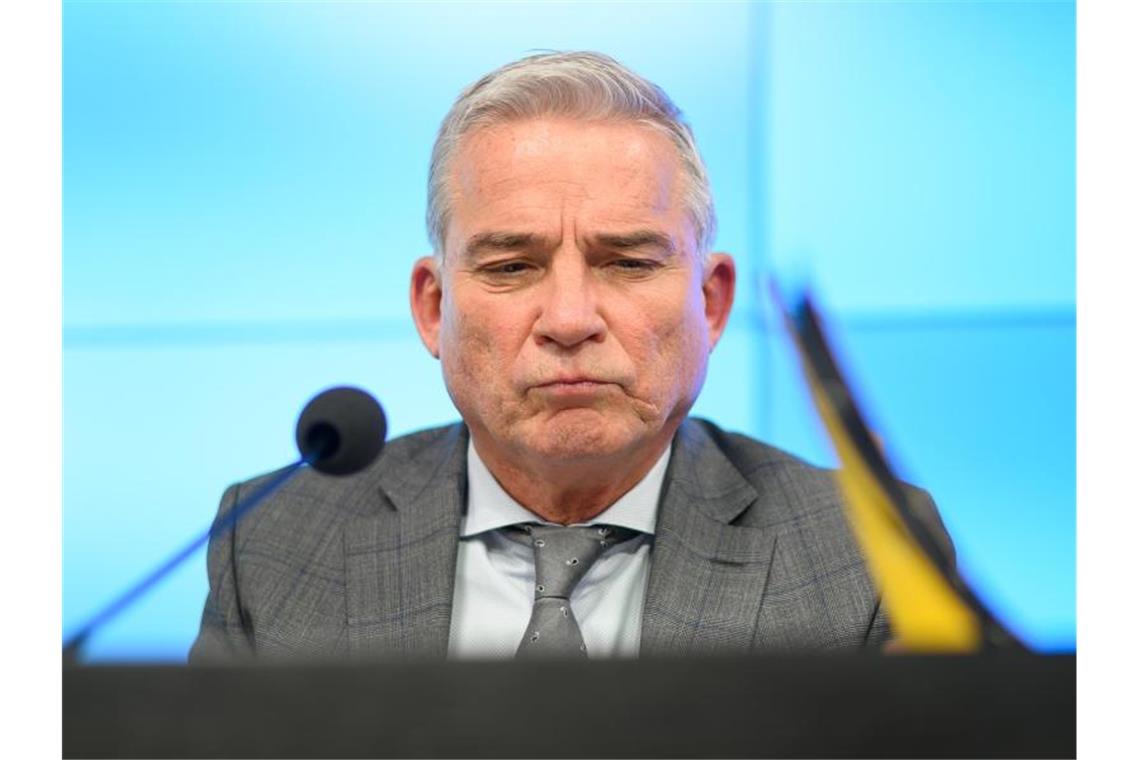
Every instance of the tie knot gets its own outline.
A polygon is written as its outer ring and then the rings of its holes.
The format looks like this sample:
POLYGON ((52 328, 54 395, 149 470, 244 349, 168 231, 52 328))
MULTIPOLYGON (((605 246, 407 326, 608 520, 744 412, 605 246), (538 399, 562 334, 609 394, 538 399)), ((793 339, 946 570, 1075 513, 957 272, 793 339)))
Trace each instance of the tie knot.
POLYGON ((576 586, 589 569, 608 548, 630 536, 633 532, 625 529, 602 525, 565 527, 530 524, 521 526, 529 537, 535 553, 536 580, 535 599, 554 597, 568 599, 576 586))

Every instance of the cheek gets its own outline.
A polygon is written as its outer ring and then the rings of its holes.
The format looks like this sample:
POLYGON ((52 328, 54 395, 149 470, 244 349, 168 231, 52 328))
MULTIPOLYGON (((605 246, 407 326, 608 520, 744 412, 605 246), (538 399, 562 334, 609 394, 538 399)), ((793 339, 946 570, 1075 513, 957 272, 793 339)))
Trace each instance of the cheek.
POLYGON ((638 361, 644 373, 644 382, 661 395, 673 395, 677 390, 689 387, 703 366, 704 358, 707 354, 707 335, 706 326, 698 305, 687 301, 670 309, 661 308, 659 303, 655 312, 644 312, 643 321, 644 327, 637 341, 639 357, 638 361))
POLYGON ((499 307, 466 299, 460 303, 449 302, 445 304, 443 323, 441 330, 441 357, 445 373, 453 379, 478 384, 456 389, 467 395, 476 395, 475 391, 493 384, 498 386, 505 376, 502 370, 512 359, 512 348, 516 339, 511 327, 512 321, 508 312, 499 307))
POLYGON ((484 374, 493 352, 493 339, 488 329, 479 318, 452 312, 445 317, 441 335, 441 358, 446 374, 469 381, 477 379, 484 374))

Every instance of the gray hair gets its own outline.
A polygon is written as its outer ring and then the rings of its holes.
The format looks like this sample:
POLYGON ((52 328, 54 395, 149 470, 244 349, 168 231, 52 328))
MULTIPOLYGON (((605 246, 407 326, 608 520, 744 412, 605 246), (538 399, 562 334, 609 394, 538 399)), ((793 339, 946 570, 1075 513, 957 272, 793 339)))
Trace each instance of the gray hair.
POLYGON ((545 116, 566 116, 591 120, 633 120, 660 131, 673 142, 687 178, 684 201, 695 229, 698 256, 704 260, 711 248, 716 233, 716 218, 708 177, 690 126, 683 120, 682 113, 663 90, 606 55, 594 52, 549 52, 526 57, 494 70, 464 90, 443 120, 433 148, 428 180, 427 231, 435 256, 441 259, 451 210, 447 181, 451 161, 463 136, 477 129, 501 123, 545 116))

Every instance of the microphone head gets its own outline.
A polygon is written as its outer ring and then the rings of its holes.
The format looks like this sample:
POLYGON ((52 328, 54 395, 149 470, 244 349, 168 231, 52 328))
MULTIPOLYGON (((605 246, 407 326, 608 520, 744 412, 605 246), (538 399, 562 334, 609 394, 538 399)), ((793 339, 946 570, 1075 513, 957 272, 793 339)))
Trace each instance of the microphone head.
POLYGON ((300 415, 296 430, 296 440, 302 459, 322 473, 339 476, 348 475, 362 470, 374 461, 384 446, 386 434, 386 418, 380 405, 368 392, 352 387, 335 387, 322 392, 309 401, 300 415))

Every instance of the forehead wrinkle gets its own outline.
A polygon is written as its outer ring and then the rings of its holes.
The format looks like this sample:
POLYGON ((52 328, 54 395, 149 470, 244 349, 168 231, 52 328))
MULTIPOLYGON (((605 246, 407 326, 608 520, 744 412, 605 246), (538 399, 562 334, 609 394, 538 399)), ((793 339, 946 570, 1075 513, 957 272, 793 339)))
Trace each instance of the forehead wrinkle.
POLYGON ((562 235, 561 240, 563 241, 575 239, 574 234, 573 225, 574 214, 568 214, 567 206, 570 200, 567 197, 563 196, 560 212, 560 223, 559 227, 562 235), (567 231, 568 219, 570 224, 571 229, 567 231))
MULTIPOLYGON (((465 136, 453 160, 449 178, 456 184, 449 187, 455 213, 464 205, 468 211, 483 209, 478 216, 497 218, 504 230, 528 230, 556 224, 562 237, 575 234, 576 227, 621 232, 632 229, 655 228, 673 217, 678 208, 686 218, 684 177, 678 159, 659 133, 636 130, 643 139, 605 141, 605 148, 616 148, 600 169, 573 159, 576 142, 569 142, 565 160, 549 172, 550 166, 532 163, 531 158, 542 158, 550 148, 558 155, 562 146, 547 128, 540 135, 518 135, 513 123, 478 129, 465 136), (503 161, 482 149, 505 137, 507 154, 503 161), (611 171, 609 189, 591 184, 595 169, 611 171)), ((595 126, 616 126, 587 124, 584 140, 588 141, 595 126)), ((673 247, 688 247, 683 240, 676 239, 673 247)))

